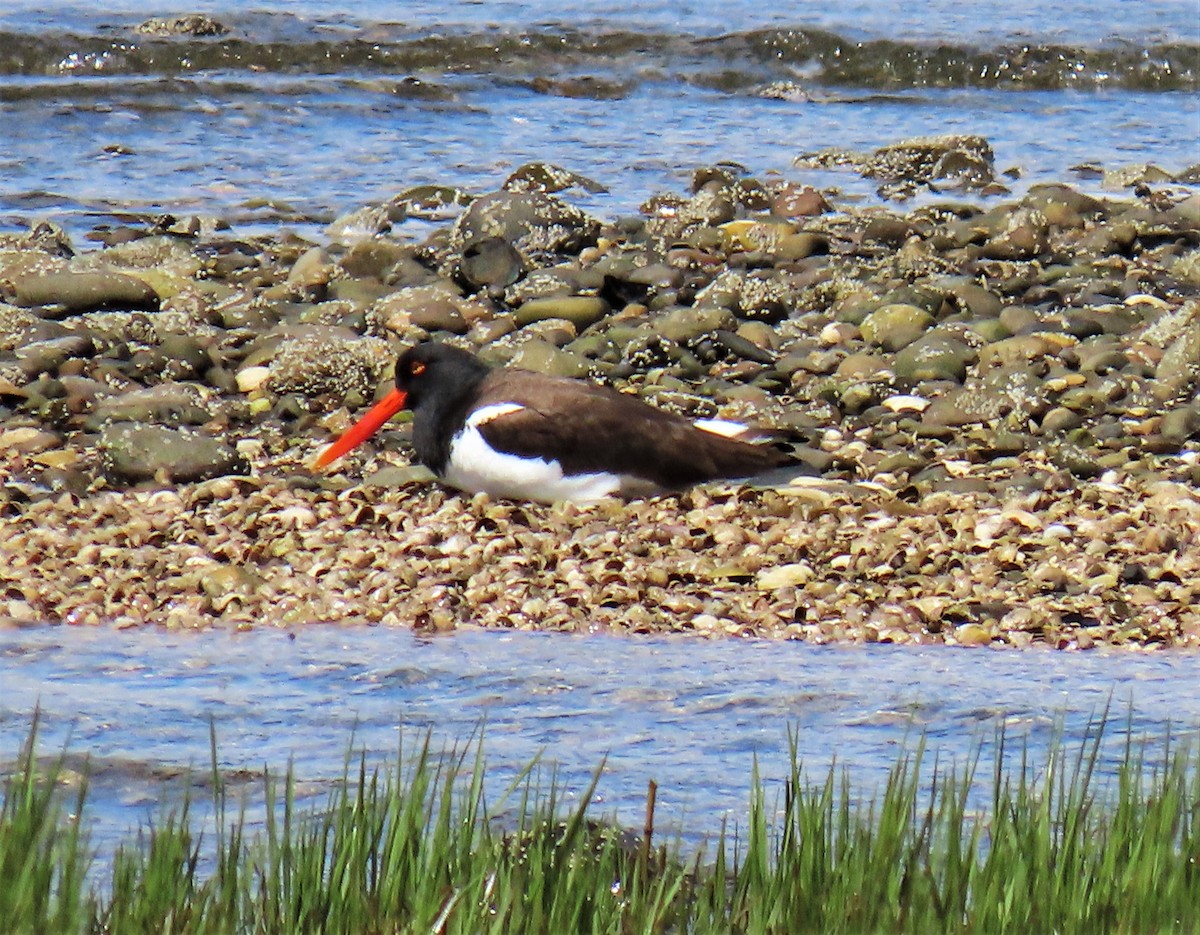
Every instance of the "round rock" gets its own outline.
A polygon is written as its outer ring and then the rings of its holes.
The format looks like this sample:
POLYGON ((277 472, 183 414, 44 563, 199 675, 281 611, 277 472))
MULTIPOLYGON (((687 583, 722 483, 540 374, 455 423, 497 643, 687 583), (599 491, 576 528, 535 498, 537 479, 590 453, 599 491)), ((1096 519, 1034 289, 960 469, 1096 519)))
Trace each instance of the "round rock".
POLYGON ((159 298, 153 289, 140 279, 123 273, 109 272, 59 272, 53 273, 15 276, 11 281, 11 300, 13 304, 28 307, 51 307, 59 309, 65 314, 104 309, 143 310, 159 310, 159 298))
POLYGON ((597 296, 552 296, 528 300, 515 311, 514 320, 519 327, 533 322, 551 319, 564 319, 571 322, 579 331, 601 320, 609 314, 610 308, 605 300, 597 296))
POLYGON ((197 431, 131 423, 121 423, 105 427, 100 434, 99 449, 107 471, 117 478, 134 482, 153 479, 165 476, 173 481, 186 482, 230 474, 244 474, 248 472, 247 464, 234 448, 221 440, 197 431))
POLYGON ((563 350, 543 340, 532 340, 523 344, 509 362, 510 366, 517 368, 555 376, 577 378, 585 377, 590 369, 587 361, 568 351, 563 350))
POLYGON ((878 345, 889 351, 898 351, 916 340, 933 325, 934 319, 928 312, 913 305, 901 303, 883 305, 865 317, 860 325, 863 338, 870 343, 878 345))
POLYGON ((477 198, 458 220, 451 237, 452 245, 464 245, 486 238, 499 238, 525 254, 542 252, 577 253, 585 247, 595 244, 601 227, 600 223, 573 206, 553 195, 537 191, 525 192, 499 191, 477 198))
POLYGON ((894 372, 901 383, 910 385, 929 380, 949 380, 960 383, 965 379, 968 367, 976 357, 974 350, 961 342, 944 335, 931 334, 917 340, 900 350, 894 361, 894 372))

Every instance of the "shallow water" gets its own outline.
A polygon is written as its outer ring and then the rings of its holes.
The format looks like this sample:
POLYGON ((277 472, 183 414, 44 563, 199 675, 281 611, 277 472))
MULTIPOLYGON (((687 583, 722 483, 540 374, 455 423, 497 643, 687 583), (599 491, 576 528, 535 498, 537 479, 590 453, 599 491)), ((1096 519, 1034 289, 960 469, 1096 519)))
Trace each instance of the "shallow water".
POLYGON ((630 28, 687 30, 710 34, 768 26, 795 25, 912 40, 977 38, 990 41, 1037 36, 1068 42, 1098 42, 1107 40, 1192 39, 1200 28, 1192 0, 1061 0, 1050 9, 1038 4, 1013 4, 999 0, 907 0, 848 0, 835 4, 811 0, 775 5, 746 0, 704 0, 667 4, 639 2, 599 5, 587 0, 557 0, 552 6, 531 0, 482 0, 453 4, 420 0, 398 4, 391 0, 358 0, 352 16, 320 0, 161 0, 150 4, 111 0, 101 8, 87 0, 8 0, 0 12, 0 28, 90 28, 140 22, 149 17, 205 12, 237 24, 262 18, 289 19, 309 28, 357 27, 364 23, 402 23, 414 29, 451 28, 485 25, 524 27, 566 23, 591 25, 617 23, 630 28))
POLYGON ((516 165, 540 159, 595 177, 610 193, 571 197, 605 217, 633 211, 650 193, 685 190, 692 168, 723 159, 871 199, 874 187, 853 175, 792 168, 796 155, 827 147, 875 148, 912 136, 954 132, 982 133, 996 149, 998 169, 1017 168, 1014 191, 1040 181, 1074 180, 1072 165, 1157 162, 1173 173, 1195 163, 1200 142, 1200 20, 1191 1, 1059 3, 1052 18, 1032 4, 1015 12, 998 3, 794 4, 773 7, 743 2, 621 6, 620 10, 573 2, 554 5, 483 0, 468 5, 360 3, 353 18, 313 2, 163 2, 155 7, 9 0, 0 16, 0 113, 7 135, 0 157, 0 229, 20 229, 48 217, 80 236, 97 224, 121 222, 125 213, 219 214, 244 233, 290 226, 314 238, 334 216, 421 183, 442 183, 479 191, 495 189, 516 165), (154 39, 135 31, 144 18, 207 10, 232 29, 225 37, 154 39), (782 80, 812 91, 810 101, 767 100, 758 88, 782 80))
MULTIPOLYGON (((123 213, 169 211, 222 214, 240 231, 289 225, 312 232, 347 209, 381 201, 412 185, 449 182, 478 192, 496 187, 517 165, 540 160, 561 163, 602 183, 609 193, 568 195, 572 201, 606 218, 630 212, 656 191, 686 191, 692 167, 731 159, 760 174, 771 172, 868 198, 874 186, 848 173, 793 169, 789 163, 800 153, 830 147, 868 149, 931 132, 980 132, 997 146, 999 167, 1020 169, 1019 186, 1070 178, 1068 167, 1101 159, 1115 165, 1151 161, 1182 169, 1196 152, 1179 127, 1187 96, 1045 92, 1011 95, 965 89, 866 95, 856 104, 795 104, 747 97, 735 103, 713 91, 644 87, 620 103, 562 98, 513 89, 506 108, 491 107, 492 90, 469 91, 450 103, 395 100, 311 81, 303 105, 284 93, 263 98, 217 78, 106 91, 103 107, 91 101, 64 102, 35 130, 19 131, 9 140, 0 203, 0 222, 20 228, 37 216, 51 216, 76 230, 123 213), (611 118, 614 109, 636 109, 638 127, 611 118), (127 147, 134 155, 107 154, 109 146, 127 147)), ((4 105, 19 127, 32 127, 44 101, 16 101, 4 105)))
MULTIPOLYGON (((402 738, 409 750, 429 731, 436 749, 464 740, 483 722, 489 780, 496 791, 539 754, 575 801, 602 760, 606 761, 593 812, 639 829, 648 780, 659 783, 658 827, 694 846, 745 819, 753 764, 773 789, 787 777, 789 729, 811 776, 820 779, 834 760, 849 771, 855 789, 867 794, 882 783, 899 753, 923 733, 940 762, 964 764, 977 743, 989 743, 997 726, 1004 725, 1012 741, 1028 740, 1036 764, 1059 726, 1070 746, 1111 701, 1114 722, 1149 740, 1172 734, 1198 736, 1200 656, 1182 653, 995 651, 889 647, 814 647, 807 644, 462 631, 432 639, 384 628, 315 626, 289 631, 175 633, 58 627, 0 632, 0 763, 14 761, 36 710, 40 708, 40 751, 50 755, 62 749, 92 758, 91 810, 101 853, 153 812, 164 795, 164 778, 209 768, 209 724, 215 725, 221 768, 231 771, 281 770, 292 759, 302 789, 321 790, 340 775, 351 742, 375 763, 389 762, 402 738)), ((1118 757, 1125 738, 1112 729, 1107 752, 1118 757)))

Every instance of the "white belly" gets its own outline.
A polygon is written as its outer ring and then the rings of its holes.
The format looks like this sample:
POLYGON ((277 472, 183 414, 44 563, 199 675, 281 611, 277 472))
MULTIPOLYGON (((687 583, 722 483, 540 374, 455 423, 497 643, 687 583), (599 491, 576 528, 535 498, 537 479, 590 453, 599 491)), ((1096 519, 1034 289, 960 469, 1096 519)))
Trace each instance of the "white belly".
POLYGON ((448 464, 442 479, 450 485, 469 492, 485 492, 494 497, 531 500, 549 503, 560 501, 588 502, 598 500, 627 489, 630 480, 614 473, 599 473, 564 476, 559 462, 535 458, 527 458, 496 451, 487 444, 477 427, 491 414, 481 409, 452 440, 448 464))

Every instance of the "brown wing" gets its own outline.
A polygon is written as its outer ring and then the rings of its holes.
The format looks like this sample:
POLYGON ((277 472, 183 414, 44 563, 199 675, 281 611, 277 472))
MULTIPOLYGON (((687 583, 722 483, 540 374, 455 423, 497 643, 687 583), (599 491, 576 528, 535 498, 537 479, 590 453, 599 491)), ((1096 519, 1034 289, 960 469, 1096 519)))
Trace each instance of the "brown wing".
POLYGON ((688 419, 655 408, 635 398, 593 383, 544 377, 534 380, 525 372, 516 379, 505 379, 512 372, 497 371, 487 387, 485 403, 513 402, 526 408, 485 422, 479 429, 488 444, 497 450, 525 457, 557 459, 566 473, 613 473, 644 478, 664 488, 679 488, 714 478, 748 477, 791 461, 786 455, 774 449, 720 436, 695 427, 688 419))

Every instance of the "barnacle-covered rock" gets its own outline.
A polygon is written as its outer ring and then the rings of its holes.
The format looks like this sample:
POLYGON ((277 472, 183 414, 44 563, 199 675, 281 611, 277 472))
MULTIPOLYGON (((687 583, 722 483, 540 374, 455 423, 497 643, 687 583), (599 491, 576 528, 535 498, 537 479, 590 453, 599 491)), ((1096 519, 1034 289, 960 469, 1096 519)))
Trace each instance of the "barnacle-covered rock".
MULTIPOLYGON (((421 211, 440 225, 420 244, 376 235, 321 247, 292 236, 238 238, 185 218, 100 238, 105 247, 80 253, 52 226, 0 238, 0 277, 10 295, 55 277, 149 288, 162 301, 139 308, 0 303, 0 618, 181 627, 360 620, 438 630, 464 625, 582 631, 678 632, 713 638, 748 635, 827 642, 952 643, 981 646, 1200 646, 1193 582, 1200 579, 1200 415, 1196 405, 1195 196, 1155 205, 1094 198, 1064 186, 1039 187, 1005 204, 930 203, 906 213, 850 203, 835 212, 819 194, 758 183, 733 166, 698 169, 690 191, 651 198, 646 217, 620 218, 606 228, 544 191, 571 179, 531 166, 506 190, 478 198, 455 225, 446 219, 472 199, 438 186, 360 216, 385 225, 421 211), (430 336, 475 350, 486 360, 604 381, 674 412, 753 423, 822 471, 822 477, 714 484, 655 499, 545 506, 458 495, 410 463, 410 424, 397 417, 364 456, 317 475, 305 463, 386 385, 398 349, 430 336)), ((884 184, 958 185, 975 169, 929 146, 879 153, 873 169, 884 184)), ((982 146, 956 148, 989 162, 982 146)))
POLYGON ((361 398, 369 398, 393 361, 393 355, 386 342, 376 338, 345 334, 340 329, 326 328, 312 328, 280 342, 270 363, 270 376, 265 385, 274 393, 297 393, 310 397, 328 393, 340 399, 355 393, 361 398))
POLYGON ((105 427, 101 432, 99 451, 106 469, 118 478, 128 481, 150 480, 188 482, 231 473, 245 473, 247 465, 236 449, 220 439, 191 429, 122 422, 105 427))

